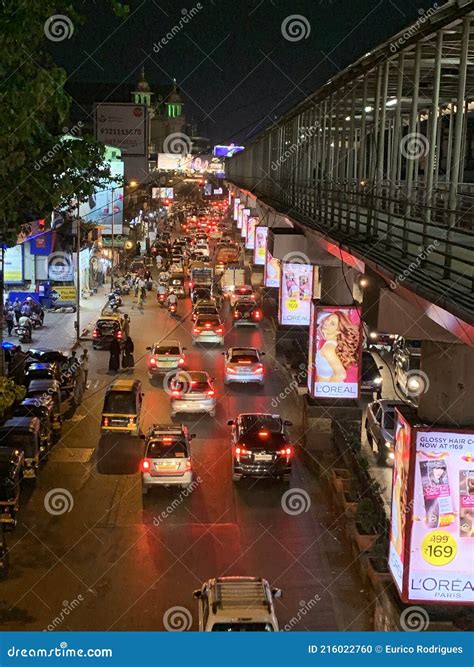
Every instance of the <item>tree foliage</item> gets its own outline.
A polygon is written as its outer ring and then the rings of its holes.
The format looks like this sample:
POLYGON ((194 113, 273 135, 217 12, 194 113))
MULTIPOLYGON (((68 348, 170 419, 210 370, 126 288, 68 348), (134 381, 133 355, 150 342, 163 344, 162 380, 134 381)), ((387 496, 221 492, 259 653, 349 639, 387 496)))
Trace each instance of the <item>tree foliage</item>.
MULTIPOLYGON (((104 147, 89 136, 74 138, 67 135, 67 120, 71 101, 63 87, 66 80, 66 72, 55 64, 47 49, 47 22, 50 17, 60 15, 68 18, 76 31, 80 29, 80 3, 63 0, 0 0, 0 140, 0 231, 3 243, 14 245, 20 225, 30 219, 48 217, 51 210, 66 206, 72 197, 84 200, 110 176, 108 169, 103 167, 104 147)), ((119 15, 125 15, 129 8, 117 0, 109 0, 113 9, 119 15)), ((81 128, 75 128, 74 136, 78 137, 81 128)))

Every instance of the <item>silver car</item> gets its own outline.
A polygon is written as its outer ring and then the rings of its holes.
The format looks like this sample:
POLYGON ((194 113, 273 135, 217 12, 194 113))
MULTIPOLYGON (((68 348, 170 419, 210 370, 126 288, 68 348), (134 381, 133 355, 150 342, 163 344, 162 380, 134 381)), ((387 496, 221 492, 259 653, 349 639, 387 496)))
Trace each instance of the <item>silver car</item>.
POLYGON ((145 441, 145 454, 141 464, 142 494, 147 494, 148 490, 154 486, 179 486, 184 489, 191 486, 193 479, 192 463, 190 441, 196 436, 190 435, 186 426, 162 425, 153 425, 146 436, 142 436, 145 441))
POLYGON ((176 340, 164 340, 151 347, 146 348, 151 352, 147 362, 148 368, 148 376, 150 380, 157 375, 184 368, 186 361, 185 353, 186 348, 181 345, 180 341, 176 340))
POLYGON ((235 347, 229 349, 223 354, 225 358, 224 375, 224 382, 226 385, 232 382, 245 383, 255 383, 264 384, 264 367, 261 358, 265 353, 251 347, 235 347))
POLYGON ((201 314, 197 316, 192 329, 192 340, 193 344, 200 343, 215 343, 223 345, 224 341, 224 328, 219 316, 213 315, 203 315, 201 314))
POLYGON ((174 417, 178 413, 207 413, 214 418, 216 411, 216 392, 213 381, 207 372, 199 371, 191 371, 183 373, 177 373, 171 383, 171 416, 174 417))
POLYGON ((393 465, 394 457, 394 434, 396 425, 395 422, 396 419, 395 408, 406 404, 402 401, 384 399, 370 402, 367 408, 365 427, 368 441, 377 457, 377 461, 383 465, 393 465))

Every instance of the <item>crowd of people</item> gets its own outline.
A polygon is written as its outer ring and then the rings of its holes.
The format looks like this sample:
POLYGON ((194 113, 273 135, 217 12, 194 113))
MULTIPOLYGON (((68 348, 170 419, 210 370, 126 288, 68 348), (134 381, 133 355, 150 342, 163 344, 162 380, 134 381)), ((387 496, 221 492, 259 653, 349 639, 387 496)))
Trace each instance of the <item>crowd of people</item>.
POLYGON ((18 297, 14 301, 7 300, 4 305, 3 315, 7 328, 8 336, 12 336, 13 330, 15 326, 22 327, 28 329, 31 335, 33 327, 33 322, 34 318, 38 318, 42 326, 44 319, 44 311, 40 304, 29 295, 22 303, 18 297))

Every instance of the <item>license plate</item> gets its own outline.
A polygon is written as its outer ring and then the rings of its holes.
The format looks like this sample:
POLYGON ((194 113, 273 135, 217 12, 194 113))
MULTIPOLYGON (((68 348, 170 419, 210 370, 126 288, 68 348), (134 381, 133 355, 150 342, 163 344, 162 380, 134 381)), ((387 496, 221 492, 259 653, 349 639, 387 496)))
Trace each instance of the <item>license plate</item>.
POLYGON ((255 453, 254 455, 254 459, 257 461, 270 461, 272 460, 272 456, 271 454, 255 453))
POLYGON ((174 463, 166 461, 161 461, 157 463, 155 463, 155 469, 161 472, 169 471, 172 472, 178 471, 180 469, 181 465, 180 463, 174 463))

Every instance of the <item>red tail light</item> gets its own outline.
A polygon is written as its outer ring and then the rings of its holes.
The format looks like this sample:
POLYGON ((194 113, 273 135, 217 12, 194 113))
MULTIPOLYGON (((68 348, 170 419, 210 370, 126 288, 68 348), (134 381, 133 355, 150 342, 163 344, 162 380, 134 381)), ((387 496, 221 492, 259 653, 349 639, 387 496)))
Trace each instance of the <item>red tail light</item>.
POLYGON ((223 328, 221 327, 217 327, 219 328, 215 329, 215 333, 220 334, 224 333, 223 332, 223 328))
POLYGON ((189 283, 189 288, 192 288, 193 287, 193 283, 191 280, 189 283))
POLYGON ((190 460, 187 460, 185 463, 185 467, 186 471, 191 471, 192 469, 192 464, 190 460))
POLYGON ((255 310, 253 314, 255 318, 256 319, 260 319, 261 317, 261 312, 259 310, 255 310))
POLYGON ((166 436, 164 437, 163 438, 163 442, 167 444, 172 443, 174 438, 166 436))
POLYGON ((156 364, 156 359, 153 357, 151 357, 148 362, 149 366, 155 366, 156 364))
POLYGON ((237 457, 242 456, 246 456, 250 454, 250 451, 248 450, 243 446, 236 446, 235 449, 235 454, 237 457))
POLYGON ((263 364, 258 364, 256 367, 255 372, 258 373, 263 373, 263 364))
POLYGON ((277 454, 282 456, 286 456, 287 458, 291 458, 293 455, 293 448, 291 445, 277 451, 277 454))
POLYGON ((240 311, 236 310, 234 312, 234 318, 236 318, 237 319, 240 315, 240 311))
POLYGON ((95 338, 99 337, 99 331, 96 327, 93 332, 93 338, 95 338))
POLYGON ((263 439, 265 439, 269 437, 269 432, 265 430, 261 430, 258 432, 258 436, 263 439))
POLYGON ((108 417, 103 417, 103 426, 107 427, 109 425, 109 421, 108 417))
POLYGON ((123 336, 123 334, 121 330, 118 330, 116 333, 116 338, 119 340, 121 340, 123 336))
POLYGON ((235 374, 236 372, 232 367, 228 367, 227 370, 228 373, 231 374, 235 374))
POLYGON ((210 397, 214 397, 215 395, 215 391, 212 389, 211 389, 207 391, 207 396, 210 397))
POLYGON ((193 328, 193 333, 196 334, 200 333, 200 329, 196 327, 193 328))
POLYGON ((185 363, 185 359, 182 357, 181 357, 178 362, 179 365, 183 365, 185 363))
POLYGON ((211 324, 209 323, 205 323, 205 327, 206 329, 210 329, 211 328, 211 324))
POLYGON ((175 397, 180 397, 181 395, 181 391, 179 390, 172 390, 172 396, 175 397))
POLYGON ((150 461, 147 459, 143 459, 141 466, 142 473, 143 472, 148 472, 150 468, 150 461))

